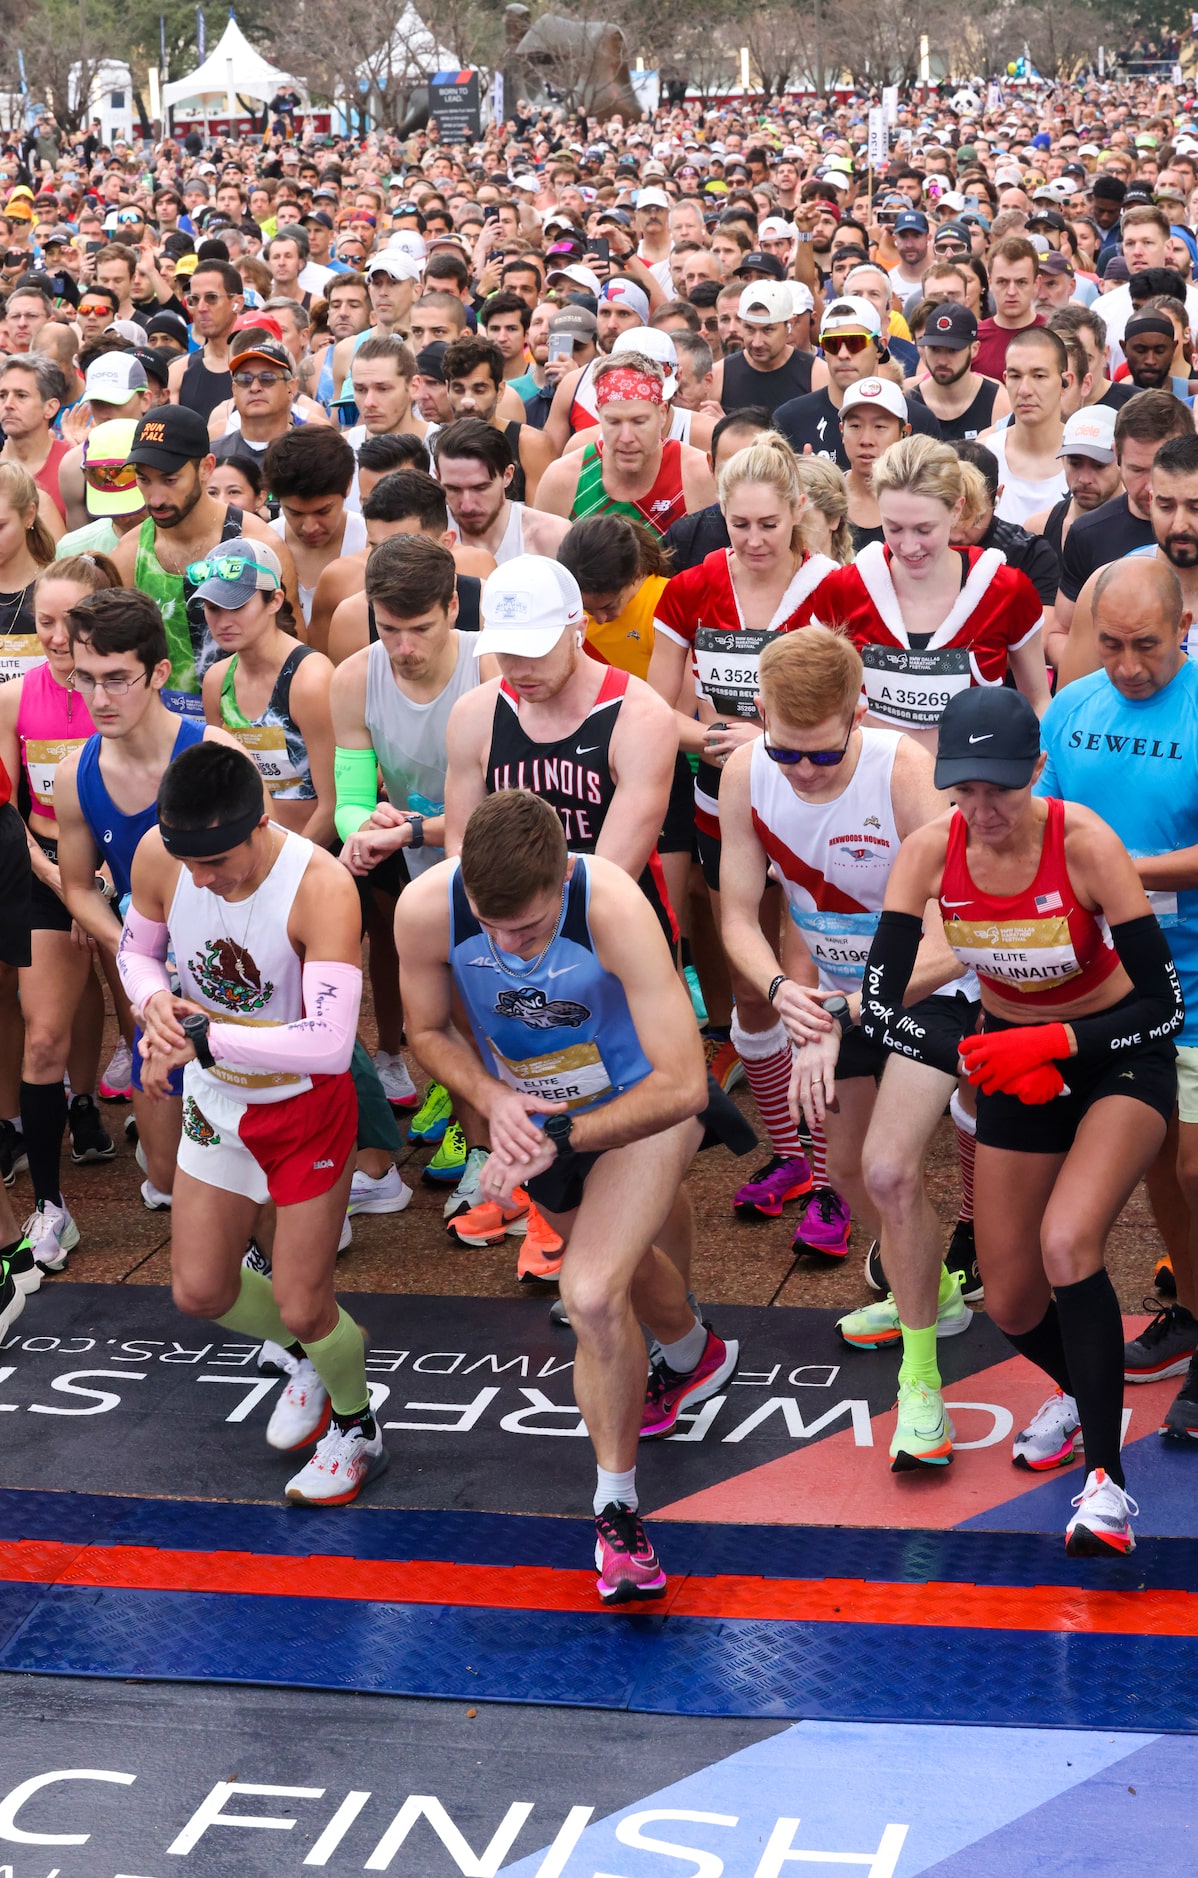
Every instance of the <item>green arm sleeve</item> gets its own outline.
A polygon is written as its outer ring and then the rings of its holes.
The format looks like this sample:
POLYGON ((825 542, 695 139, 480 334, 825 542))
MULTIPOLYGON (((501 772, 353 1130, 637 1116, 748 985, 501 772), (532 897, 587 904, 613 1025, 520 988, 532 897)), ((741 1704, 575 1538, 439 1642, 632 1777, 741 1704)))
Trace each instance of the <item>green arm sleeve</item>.
POLYGON ((343 842, 367 821, 376 808, 378 799, 377 760, 373 749, 348 749, 336 746, 334 769, 336 805, 334 818, 337 833, 343 842))

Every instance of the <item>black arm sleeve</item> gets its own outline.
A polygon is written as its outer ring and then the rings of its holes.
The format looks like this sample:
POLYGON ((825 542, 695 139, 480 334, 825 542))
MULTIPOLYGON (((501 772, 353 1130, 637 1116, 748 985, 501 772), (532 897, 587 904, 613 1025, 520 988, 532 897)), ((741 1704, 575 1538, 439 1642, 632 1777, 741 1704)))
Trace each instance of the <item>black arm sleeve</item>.
POLYGON ((882 911, 866 965, 862 995, 860 1028, 873 1043, 955 1076, 959 1069, 956 1053, 943 1039, 931 1039, 917 1019, 903 1009, 903 999, 912 974, 923 931, 922 919, 914 915, 892 911, 882 911))
POLYGON ((1186 1010, 1176 968, 1165 936, 1152 913, 1111 927, 1111 937, 1121 961, 1131 979, 1136 996, 1135 1002, 1089 1016, 1068 1020, 1076 1038, 1078 1062, 1096 1067, 1114 1055, 1174 1036, 1182 1027, 1186 1010))

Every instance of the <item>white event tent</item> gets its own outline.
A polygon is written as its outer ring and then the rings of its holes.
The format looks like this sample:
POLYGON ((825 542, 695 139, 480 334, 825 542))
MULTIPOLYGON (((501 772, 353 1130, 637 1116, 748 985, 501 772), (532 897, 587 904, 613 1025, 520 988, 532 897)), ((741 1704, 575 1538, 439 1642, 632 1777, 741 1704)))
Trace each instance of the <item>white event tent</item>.
POLYGON ((272 65, 251 45, 231 15, 218 44, 195 71, 162 87, 164 107, 190 107, 203 115, 237 115, 236 98, 238 94, 267 104, 283 84, 298 90, 307 108, 307 90, 302 81, 272 65))

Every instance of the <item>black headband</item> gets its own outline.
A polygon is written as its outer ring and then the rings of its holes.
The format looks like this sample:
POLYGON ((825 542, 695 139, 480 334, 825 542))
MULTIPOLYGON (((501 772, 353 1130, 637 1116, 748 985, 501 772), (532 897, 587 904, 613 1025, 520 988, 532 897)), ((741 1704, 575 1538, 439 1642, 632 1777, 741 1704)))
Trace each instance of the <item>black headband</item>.
POLYGON ((247 841, 262 820, 264 809, 259 803, 255 808, 227 822, 195 830, 177 829, 160 819, 158 825, 163 844, 169 854, 177 858, 204 859, 223 854, 247 841))
POLYGON ((1151 332, 1176 340, 1176 334, 1173 322, 1163 313, 1149 312, 1134 316, 1127 324, 1124 337, 1130 337, 1151 332))

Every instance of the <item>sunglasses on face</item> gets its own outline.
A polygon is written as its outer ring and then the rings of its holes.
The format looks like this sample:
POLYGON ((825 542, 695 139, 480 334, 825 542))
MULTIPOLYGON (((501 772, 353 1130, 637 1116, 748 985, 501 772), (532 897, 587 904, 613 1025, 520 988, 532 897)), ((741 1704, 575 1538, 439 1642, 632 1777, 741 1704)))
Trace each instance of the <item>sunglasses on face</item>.
POLYGON ((80 304, 79 311, 81 315, 89 317, 104 317, 109 319, 113 318, 113 310, 108 303, 90 303, 85 301, 80 304))
POLYGON ((845 352, 850 356, 856 356, 866 349, 872 342, 868 336, 864 335, 850 334, 846 335, 821 335, 820 344, 824 354, 834 356, 845 352))
POLYGON ((260 371, 240 370, 232 374, 232 383, 242 388, 249 388, 256 384, 268 388, 272 388, 287 379, 288 375, 278 370, 266 370, 260 371))
POLYGON ((188 305, 219 305, 224 296, 218 293, 212 293, 202 294, 194 292, 190 292, 185 295, 188 305))
POLYGON ((851 723, 845 742, 839 750, 808 751, 778 748, 771 744, 768 733, 764 737, 763 742, 766 755, 778 765, 790 767, 806 761, 816 767, 829 768, 841 763, 847 751, 853 728, 851 723))

